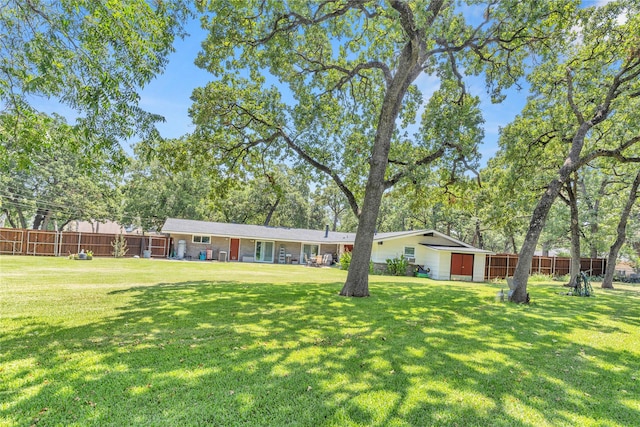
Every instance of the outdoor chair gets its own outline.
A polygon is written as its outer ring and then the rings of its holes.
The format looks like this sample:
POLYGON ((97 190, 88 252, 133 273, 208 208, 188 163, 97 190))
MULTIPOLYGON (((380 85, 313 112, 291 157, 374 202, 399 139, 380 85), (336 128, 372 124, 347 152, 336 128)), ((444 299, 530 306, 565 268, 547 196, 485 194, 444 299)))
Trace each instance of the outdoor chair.
POLYGON ((305 260, 306 266, 312 266, 317 267, 318 265, 317 257, 315 256, 309 256, 305 254, 304 256, 305 260))
POLYGON ((324 254, 322 258, 322 265, 326 265, 329 266, 332 264, 333 258, 332 254, 328 253, 326 254, 324 254))

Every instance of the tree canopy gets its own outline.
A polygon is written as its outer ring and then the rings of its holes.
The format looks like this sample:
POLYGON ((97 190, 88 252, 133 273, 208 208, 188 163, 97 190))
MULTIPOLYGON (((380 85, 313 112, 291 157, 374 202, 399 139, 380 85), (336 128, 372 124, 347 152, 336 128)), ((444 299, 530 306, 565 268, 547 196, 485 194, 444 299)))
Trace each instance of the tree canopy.
MULTIPOLYGON (((56 147, 55 150, 31 153, 29 163, 22 167, 17 164, 17 159, 11 156, 0 161, 0 170, 2 177, 0 181, 0 206, 10 224, 14 227, 42 229, 61 229, 72 220, 106 220, 119 218, 121 198, 120 188, 121 174, 115 173, 105 153, 93 153, 88 157, 81 148, 85 145, 84 133, 78 132, 61 117, 55 116, 37 115, 37 126, 26 126, 25 122, 17 125, 21 129, 19 133, 37 143, 42 141, 56 147)), ((14 116, 0 115, 0 120, 7 120, 14 116)))
POLYGON ((548 57, 528 77, 532 93, 523 112, 509 127, 503 137, 510 150, 521 152, 533 149, 541 154, 535 157, 544 165, 549 165, 553 176, 547 183, 534 208, 514 276, 516 288, 512 298, 517 302, 524 302, 527 298, 526 288, 531 260, 550 209, 562 189, 573 174, 586 165, 602 157, 609 157, 619 162, 639 162, 640 132, 635 124, 640 98, 640 52, 638 48, 640 30, 639 5, 633 1, 618 1, 599 7, 592 7, 578 10, 572 20, 572 31, 564 41, 563 49, 548 57))
POLYGON ((7 126, 5 120, 0 128, 0 137, 5 143, 0 148, 2 157, 14 157, 18 166, 26 166, 32 153, 58 149, 58 147, 35 142, 21 133, 24 128, 36 127, 42 112, 38 110, 39 98, 49 99, 71 109, 77 116, 76 127, 85 134, 84 143, 96 151, 104 151, 116 157, 120 155, 119 142, 136 134, 149 136, 154 130, 153 124, 163 118, 140 109, 138 91, 166 67, 168 53, 172 52, 174 38, 183 34, 182 25, 189 11, 181 1, 150 2, 143 0, 134 0, 123 2, 107 2, 96 0, 63 0, 54 2, 42 0, 9 0, 3 2, 0 18, 0 100, 4 114, 12 116, 13 126, 7 126))

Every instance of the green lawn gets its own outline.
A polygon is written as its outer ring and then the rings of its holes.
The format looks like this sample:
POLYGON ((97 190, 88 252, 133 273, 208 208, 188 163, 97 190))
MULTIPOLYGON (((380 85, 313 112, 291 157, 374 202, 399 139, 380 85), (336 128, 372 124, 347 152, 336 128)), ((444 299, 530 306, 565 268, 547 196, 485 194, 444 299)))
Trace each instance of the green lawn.
POLYGON ((350 299, 337 296, 346 274, 340 270, 286 266, 184 262, 139 259, 76 261, 64 259, 0 256, 0 426, 88 425, 335 426, 361 425, 372 426, 515 426, 627 426, 640 424, 640 285, 619 285, 612 292, 596 288, 596 298, 568 297, 558 284, 530 284, 533 303, 529 307, 495 302, 494 295, 504 285, 439 282, 423 279, 371 276, 371 298, 350 299))

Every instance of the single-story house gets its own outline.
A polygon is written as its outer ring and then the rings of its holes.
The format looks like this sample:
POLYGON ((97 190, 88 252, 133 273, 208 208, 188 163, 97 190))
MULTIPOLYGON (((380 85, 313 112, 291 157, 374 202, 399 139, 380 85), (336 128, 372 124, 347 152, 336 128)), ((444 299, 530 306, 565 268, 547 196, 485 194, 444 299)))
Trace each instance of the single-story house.
MULTIPOLYGON (((170 256, 180 259, 213 259, 223 261, 292 264, 304 263, 306 259, 319 255, 331 254, 335 257, 353 249, 356 233, 330 232, 328 227, 324 230, 314 230, 241 224, 222 223, 168 218, 161 231, 173 238, 173 249, 170 256)), ((430 270, 430 277, 439 280, 454 280, 483 281, 487 254, 492 252, 477 248, 434 230, 412 230, 408 231, 375 234, 371 258, 374 263, 386 264, 386 259, 404 256, 410 263, 430 270)))

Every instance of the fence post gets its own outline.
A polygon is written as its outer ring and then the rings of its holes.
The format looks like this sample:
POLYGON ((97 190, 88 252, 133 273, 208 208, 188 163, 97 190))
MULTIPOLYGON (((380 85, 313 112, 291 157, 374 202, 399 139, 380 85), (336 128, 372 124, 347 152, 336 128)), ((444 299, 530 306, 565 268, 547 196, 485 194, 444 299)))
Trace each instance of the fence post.
POLYGON ((20 249, 18 253, 21 255, 24 253, 24 246, 25 234, 23 229, 21 229, 20 232, 20 249))
POLYGON ((542 256, 538 258, 538 273, 540 274, 542 273, 541 268, 541 262, 542 256))
POLYGON ((506 258, 506 276, 505 278, 509 277, 509 260, 510 258, 508 253, 506 256, 507 260, 506 258))

